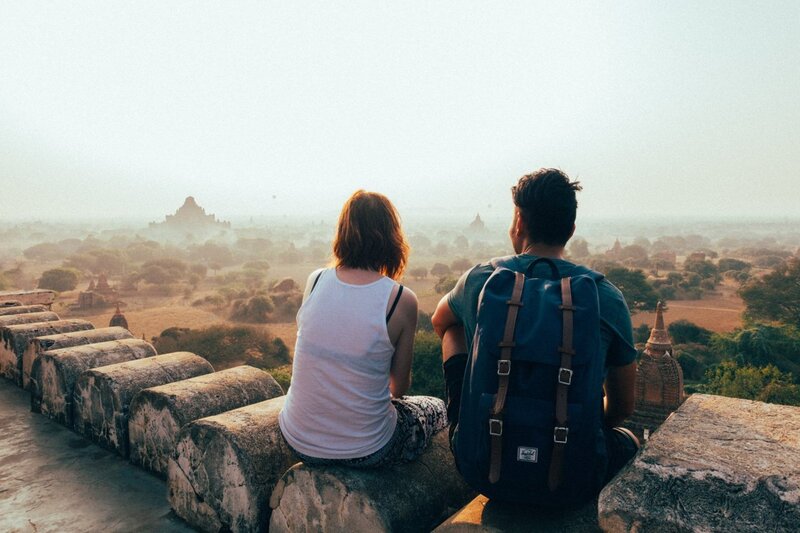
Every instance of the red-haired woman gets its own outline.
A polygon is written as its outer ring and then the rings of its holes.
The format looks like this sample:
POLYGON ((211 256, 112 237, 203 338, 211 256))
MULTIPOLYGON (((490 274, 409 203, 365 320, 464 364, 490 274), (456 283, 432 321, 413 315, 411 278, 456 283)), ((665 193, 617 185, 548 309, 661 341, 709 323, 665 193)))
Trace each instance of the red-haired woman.
POLYGON ((445 406, 440 399, 425 396, 403 397, 411 382, 411 366, 418 305, 414 292, 397 283, 405 268, 409 249, 395 208, 384 195, 359 190, 348 199, 341 212, 333 245, 334 267, 314 271, 308 279, 303 303, 297 315, 298 332, 294 358, 292 380, 279 421, 285 440, 304 462, 312 465, 341 464, 358 467, 375 467, 411 461, 422 453, 433 435, 447 425, 445 406))

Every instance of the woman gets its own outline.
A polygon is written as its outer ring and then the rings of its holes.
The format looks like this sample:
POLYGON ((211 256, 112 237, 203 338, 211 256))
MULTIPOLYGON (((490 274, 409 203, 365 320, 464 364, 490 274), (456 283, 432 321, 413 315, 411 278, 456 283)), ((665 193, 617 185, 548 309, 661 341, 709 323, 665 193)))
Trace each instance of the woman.
POLYGON ((298 330, 291 383, 279 421, 284 438, 303 461, 312 465, 339 464, 361 467, 377 467, 410 461, 420 455, 434 434, 447 425, 444 402, 427 396, 402 397, 411 384, 411 366, 418 305, 415 293, 397 283, 405 268, 409 249, 395 208, 384 195, 358 190, 347 200, 340 215, 333 247, 333 267, 316 271, 309 277, 302 305, 297 315, 298 330))

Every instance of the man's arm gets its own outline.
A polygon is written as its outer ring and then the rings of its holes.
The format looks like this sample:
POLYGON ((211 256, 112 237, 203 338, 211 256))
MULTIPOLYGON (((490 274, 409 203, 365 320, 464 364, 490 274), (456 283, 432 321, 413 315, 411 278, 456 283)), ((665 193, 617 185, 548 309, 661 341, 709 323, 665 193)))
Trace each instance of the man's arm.
POLYGON ((434 330, 440 338, 444 338, 444 332, 450 327, 461 323, 452 311, 448 302, 449 292, 440 300, 431 318, 434 330))
POLYGON ((635 406, 635 384, 637 365, 634 361, 624 366, 609 367, 605 385, 606 398, 605 407, 605 425, 610 428, 618 426, 628 417, 633 414, 635 406))

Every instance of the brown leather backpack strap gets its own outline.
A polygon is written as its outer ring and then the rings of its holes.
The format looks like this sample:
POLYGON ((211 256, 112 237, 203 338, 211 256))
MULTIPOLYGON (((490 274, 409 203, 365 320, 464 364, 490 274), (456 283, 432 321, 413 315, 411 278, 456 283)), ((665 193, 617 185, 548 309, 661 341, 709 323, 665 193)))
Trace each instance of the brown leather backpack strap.
POLYGON ((558 381, 556 393, 555 412, 554 443, 548 478, 548 486, 551 492, 557 490, 563 482, 563 462, 565 449, 568 438, 567 414, 568 392, 572 379, 573 372, 571 366, 574 353, 573 344, 573 318, 574 308, 572 299, 570 278, 562 278, 561 282, 562 302, 561 308, 563 319, 562 346, 558 349, 561 355, 561 365, 558 372, 558 381))
POLYGON ((489 429, 491 444, 490 458, 489 481, 495 484, 499 479, 501 467, 503 420, 503 411, 505 404, 511 368, 511 356, 514 345, 514 335, 519 309, 523 304, 521 299, 524 286, 525 277, 523 273, 515 272, 515 282, 510 300, 507 301, 508 309, 503 338, 499 344, 500 350, 500 357, 497 362, 498 386, 494 404, 490 413, 489 422, 489 429))

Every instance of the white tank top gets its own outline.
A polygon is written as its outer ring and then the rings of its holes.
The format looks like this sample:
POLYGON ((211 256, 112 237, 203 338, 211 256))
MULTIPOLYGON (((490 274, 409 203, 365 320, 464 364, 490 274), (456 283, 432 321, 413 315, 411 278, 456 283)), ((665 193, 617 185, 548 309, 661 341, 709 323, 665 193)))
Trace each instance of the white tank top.
POLYGON ((388 335, 386 319, 388 301, 396 282, 386 277, 365 285, 347 284, 338 279, 335 269, 325 269, 320 275, 313 290, 299 310, 297 316, 298 331, 293 364, 292 382, 279 418, 280 427, 288 443, 300 453, 317 458, 341 459, 362 457, 378 451, 390 440, 396 424, 396 411, 390 400, 389 377, 394 348, 388 335))

